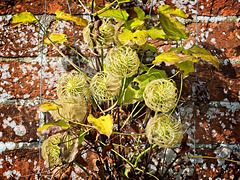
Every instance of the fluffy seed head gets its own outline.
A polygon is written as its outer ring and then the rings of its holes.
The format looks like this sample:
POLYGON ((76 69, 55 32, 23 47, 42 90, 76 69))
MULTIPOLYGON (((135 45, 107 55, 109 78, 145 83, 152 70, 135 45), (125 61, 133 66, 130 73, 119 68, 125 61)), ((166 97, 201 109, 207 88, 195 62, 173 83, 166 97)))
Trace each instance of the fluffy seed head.
POLYGON ((74 102, 74 103, 78 101, 80 102, 84 99, 87 99, 89 95, 89 90, 87 82, 85 76, 78 72, 73 70, 69 73, 64 74, 59 80, 58 82, 57 89, 57 94, 59 98, 60 99, 61 99, 65 102, 74 102))
POLYGON ((99 28, 99 29, 101 36, 103 44, 108 44, 113 42, 114 37, 115 29, 113 25, 110 20, 105 20, 105 18, 102 22, 102 24, 99 28))
POLYGON ((72 134, 68 134, 68 132, 66 132, 62 134, 60 133, 58 133, 49 137, 45 140, 44 141, 41 147, 41 153, 44 160, 48 163, 50 167, 61 165, 65 163, 69 163, 73 161, 77 152, 76 149, 78 145, 78 139, 72 134))
POLYGON ((173 84, 173 83, 167 80, 163 79, 158 79, 150 82, 146 87, 143 94, 143 97, 147 106, 154 111, 159 112, 167 112, 174 108, 175 104, 176 106, 177 94, 177 89, 173 84))
POLYGON ((169 148, 176 145, 177 143, 181 141, 183 135, 182 126, 181 122, 179 122, 173 117, 169 115, 162 113, 161 113, 152 118, 149 122, 146 127, 146 135, 148 139, 150 144, 156 144, 160 147, 167 148, 169 148))
POLYGON ((57 145, 60 143, 62 135, 61 133, 58 133, 49 137, 45 140, 44 141, 41 147, 41 153, 43 158, 49 165, 51 167, 59 165, 63 165, 62 164, 60 157, 60 147, 57 145))
POLYGON ((136 52, 130 47, 120 47, 116 48, 112 48, 108 53, 105 59, 106 67, 107 71, 114 76, 120 78, 125 78, 130 77, 137 73, 138 68, 140 63, 140 61, 136 52))
POLYGON ((114 78, 106 72, 101 71, 103 72, 98 72, 92 79, 90 84, 90 88, 93 95, 96 100, 101 101, 106 101, 111 99, 118 95, 120 88, 121 84, 121 80, 114 78))

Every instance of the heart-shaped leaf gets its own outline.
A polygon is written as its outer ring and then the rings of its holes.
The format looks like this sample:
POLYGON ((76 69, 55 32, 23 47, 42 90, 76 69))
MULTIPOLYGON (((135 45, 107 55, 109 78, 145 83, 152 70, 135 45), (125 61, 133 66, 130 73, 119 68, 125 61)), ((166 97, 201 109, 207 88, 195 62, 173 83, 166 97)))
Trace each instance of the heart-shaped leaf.
POLYGON ((20 25, 24 23, 33 23, 33 24, 37 23, 37 20, 31 12, 21 12, 23 13, 19 13, 13 16, 12 20, 12 24, 14 24, 13 27, 20 25))
POLYGON ((107 114, 106 116, 102 116, 98 118, 96 118, 91 114, 90 114, 87 119, 89 123, 93 124, 93 126, 102 134, 106 134, 104 135, 110 136, 112 134, 113 124, 113 119, 111 115, 107 114))

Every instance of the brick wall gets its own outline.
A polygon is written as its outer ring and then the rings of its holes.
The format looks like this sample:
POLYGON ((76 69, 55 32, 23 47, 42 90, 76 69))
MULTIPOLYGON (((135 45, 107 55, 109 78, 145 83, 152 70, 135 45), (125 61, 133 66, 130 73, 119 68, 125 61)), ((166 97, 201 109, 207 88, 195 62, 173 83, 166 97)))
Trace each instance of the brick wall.
MULTIPOLYGON (((40 54, 39 36, 34 26, 29 24, 24 24, 13 28, 10 23, 13 14, 27 10, 20 0, 1 0, 0 6, 0 100, 0 179, 25 179, 29 178, 34 179, 38 178, 36 174, 39 169, 38 138, 35 131, 39 125, 39 115, 35 107, 40 101, 40 85, 41 63, 42 61, 42 101, 56 99, 56 84, 58 79, 68 68, 57 52, 50 46, 44 46, 44 55, 40 54)), ((216 70, 213 66, 204 64, 198 65, 198 80, 207 82, 210 95, 209 109, 204 113, 197 112, 196 123, 196 154, 236 160, 240 160, 240 102, 240 10, 240 0, 199 0, 198 29, 199 44, 211 52, 221 61, 220 69, 216 70)), ((238 179, 240 175, 240 165, 236 163, 220 160, 196 158, 195 166, 187 164, 194 159, 185 158, 186 162, 180 167, 179 174, 193 175, 194 168, 196 172, 192 179, 238 179)), ((188 40, 184 41, 184 47, 190 47, 195 44, 196 28, 195 17, 197 5, 197 1, 187 0, 183 1, 173 0, 158 1, 153 0, 153 14, 157 14, 157 8, 163 4, 168 4, 181 9, 191 15, 186 24, 191 36, 188 40)), ((193 73, 188 77, 184 79, 183 97, 186 101, 180 110, 182 121, 186 126, 194 122, 192 104, 186 99, 192 94, 191 87, 196 75, 193 73)), ((54 25, 54 14, 57 9, 68 12, 67 1, 53 0, 47 1, 47 26, 50 30, 54 25)), ((70 43, 74 46, 74 39, 71 22, 58 21, 55 31, 65 33, 70 43)), ((25 0, 30 10, 41 19, 44 12, 44 0, 25 0)), ((77 0, 69 0, 72 14, 80 14, 84 12, 77 0)), ((77 47, 81 53, 88 55, 86 48, 81 41, 77 41, 77 47)), ((189 144, 193 151, 194 128, 189 128, 188 133, 190 137, 189 144)), ((58 47, 66 54, 74 59, 75 53, 61 45, 58 47)), ((75 166, 75 172, 70 176, 76 179, 85 174, 75 166)), ((167 50, 175 43, 160 43, 159 50, 167 50)), ((82 39, 82 26, 75 26, 77 39, 82 39)), ((46 172, 47 168, 41 158, 41 170, 46 172)), ((149 0, 143 7, 148 12, 151 4, 149 0)), ((82 69, 90 73, 91 69, 88 69, 82 62, 82 69)), ((88 168, 96 168, 93 163, 89 163, 88 168)), ((169 76, 173 70, 167 68, 169 76)), ((99 0, 98 3, 104 3, 99 0)))

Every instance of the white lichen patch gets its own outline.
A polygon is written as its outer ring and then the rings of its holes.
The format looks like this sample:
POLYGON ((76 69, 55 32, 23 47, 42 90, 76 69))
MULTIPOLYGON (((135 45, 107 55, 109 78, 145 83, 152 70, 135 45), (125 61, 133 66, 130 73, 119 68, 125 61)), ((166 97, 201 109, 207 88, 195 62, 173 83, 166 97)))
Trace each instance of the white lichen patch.
POLYGON ((14 127, 14 131, 16 135, 20 136, 24 136, 26 133, 26 128, 22 125, 18 125, 14 127))
POLYGON ((10 178, 19 179, 21 177, 21 173, 19 171, 13 170, 12 171, 10 170, 6 171, 3 173, 3 176, 7 178, 7 179, 10 178))

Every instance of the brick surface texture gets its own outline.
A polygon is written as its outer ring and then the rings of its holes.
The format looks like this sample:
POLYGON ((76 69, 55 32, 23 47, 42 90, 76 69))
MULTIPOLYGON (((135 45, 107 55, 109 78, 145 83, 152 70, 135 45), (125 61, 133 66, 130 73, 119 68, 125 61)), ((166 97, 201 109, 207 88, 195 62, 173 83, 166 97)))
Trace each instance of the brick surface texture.
MULTIPOLYGON (((197 65, 197 77, 199 81, 208 83, 209 105, 196 110, 191 100, 192 86, 196 78, 196 73, 190 73, 188 77, 184 78, 182 96, 180 100, 182 107, 178 110, 185 128, 192 125, 187 131, 190 145, 190 155, 218 157, 222 159, 214 159, 184 157, 178 160, 179 165, 174 166, 175 175, 176 179, 240 179, 240 167, 239 163, 223 159, 240 160, 240 79, 240 0, 198 0, 198 22, 197 27, 195 21, 197 4, 197 0, 165 0, 163 1, 153 1, 152 8, 152 15, 157 16, 157 10, 160 5, 168 4, 174 7, 184 10, 189 16, 186 26, 190 33, 190 38, 183 42, 184 48, 189 48, 196 44, 196 35, 198 40, 198 44, 211 52, 221 62, 218 70, 210 64, 202 63, 197 65), (197 145, 194 152, 194 137, 197 145), (197 116, 195 121, 194 115, 195 111, 197 116)), ((13 27, 11 23, 13 15, 28 10, 35 14, 42 23, 45 10, 45 0, 25 0, 25 6, 22 0, 1 0, 0 5, 0 123, 0 179, 40 179, 52 179, 47 164, 39 155, 37 129, 39 125, 39 113, 36 107, 39 103, 41 98, 47 101, 57 100, 56 89, 57 82, 61 75, 72 69, 63 59, 59 53, 50 45, 42 45, 42 37, 37 27, 28 23, 13 27), (39 162, 41 162, 41 173, 39 177, 39 162), (39 54, 43 49, 43 55, 39 54)), ((46 10, 46 25, 48 33, 65 33, 70 47, 77 47, 78 52, 87 57, 92 56, 83 41, 82 31, 84 26, 75 26, 70 22, 60 20, 56 22, 54 17, 56 9, 68 13, 70 8, 72 14, 86 16, 86 12, 77 0, 69 0, 69 8, 67 1, 57 0, 47 1, 46 10), (75 30, 75 38, 73 33, 75 30)), ((85 168, 92 172, 98 171, 96 164, 97 155, 87 151, 81 160, 86 164, 85 168)), ((166 51, 177 46, 177 42, 167 41, 154 41, 150 42, 155 44, 159 51, 166 51)), ((65 44, 61 43, 57 47, 76 63, 76 52, 65 44)), ((72 166, 70 179, 87 179, 86 175, 78 166, 72 166)), ((143 8, 146 13, 150 11, 151 0, 148 0, 145 4, 137 0, 132 3, 143 8)), ((170 77, 174 74, 176 67, 161 65, 170 77)), ((86 72, 91 74, 92 69, 82 63, 81 68, 86 72)), ((107 3, 103 0, 97 0, 97 4, 102 7, 107 3)), ((178 88, 181 84, 177 75, 175 78, 178 88)), ((90 0, 83 0, 84 5, 90 0)), ((69 172, 65 166, 64 172, 69 172)), ((126 9, 129 13, 132 8, 126 9)))

